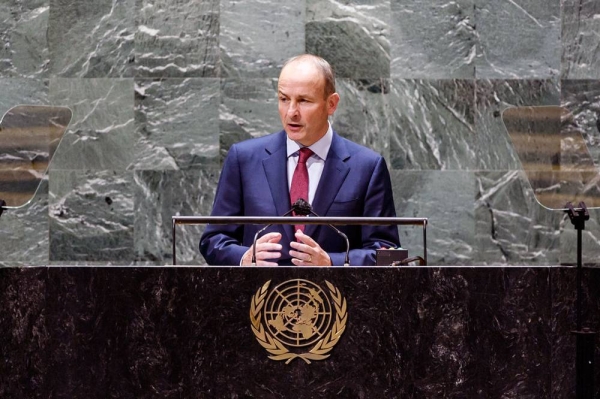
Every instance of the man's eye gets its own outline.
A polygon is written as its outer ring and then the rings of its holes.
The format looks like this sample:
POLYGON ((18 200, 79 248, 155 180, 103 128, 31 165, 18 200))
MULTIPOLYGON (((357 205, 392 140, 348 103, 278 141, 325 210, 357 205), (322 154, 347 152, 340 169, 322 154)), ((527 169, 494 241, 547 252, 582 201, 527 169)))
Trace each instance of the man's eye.
POLYGON ((287 99, 282 97, 281 97, 278 99, 282 102, 288 101, 287 100, 287 99))

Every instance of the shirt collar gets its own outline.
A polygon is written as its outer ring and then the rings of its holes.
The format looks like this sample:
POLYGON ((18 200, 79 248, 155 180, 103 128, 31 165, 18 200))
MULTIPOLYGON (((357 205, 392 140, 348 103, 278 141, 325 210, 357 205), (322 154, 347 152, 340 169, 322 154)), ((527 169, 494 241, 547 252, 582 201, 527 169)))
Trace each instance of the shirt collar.
MULTIPOLYGON (((320 139, 309 147, 317 156, 323 160, 326 160, 327 155, 331 145, 333 137, 333 131, 330 123, 328 121, 328 129, 325 135, 320 139)), ((296 142, 292 140, 286 135, 287 155, 288 159, 292 155, 298 152, 302 146, 296 142)))

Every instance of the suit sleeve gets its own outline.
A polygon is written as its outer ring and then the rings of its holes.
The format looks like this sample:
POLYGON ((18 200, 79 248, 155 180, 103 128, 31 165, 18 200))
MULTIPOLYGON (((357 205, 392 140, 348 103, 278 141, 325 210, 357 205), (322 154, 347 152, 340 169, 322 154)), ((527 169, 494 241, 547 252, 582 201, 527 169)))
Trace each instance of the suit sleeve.
MULTIPOLYGON (((242 245, 243 235, 243 225, 220 225, 208 224, 200 240, 200 251, 209 265, 240 265, 241 259, 249 247, 242 245)), ((236 145, 230 148, 223 167, 217 188, 211 216, 243 216, 243 191, 239 160, 236 145)))
MULTIPOLYGON (((384 158, 380 156, 374 169, 370 180, 365 192, 363 212, 360 216, 371 217, 396 217, 390 175, 384 158)), ((376 249, 394 247, 399 247, 400 243, 397 226, 362 226, 361 231, 361 243, 351 244, 350 257, 350 264, 354 266, 367 266, 376 264, 376 249)), ((333 265, 343 265, 344 261, 345 253, 329 253, 330 257, 332 261, 333 265)))

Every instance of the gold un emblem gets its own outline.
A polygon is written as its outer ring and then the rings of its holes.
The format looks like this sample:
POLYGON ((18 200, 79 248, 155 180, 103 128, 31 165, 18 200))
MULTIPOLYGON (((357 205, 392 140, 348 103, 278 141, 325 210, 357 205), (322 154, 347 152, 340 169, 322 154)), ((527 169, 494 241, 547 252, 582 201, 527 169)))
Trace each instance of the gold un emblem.
POLYGON ((280 361, 285 359, 287 364, 296 358, 300 358, 309 364, 314 360, 323 360, 330 356, 329 353, 337 343, 345 329, 347 320, 347 313, 346 302, 337 288, 327 281, 328 294, 319 286, 311 281, 299 279, 284 282, 269 291, 270 280, 263 285, 252 298, 250 309, 250 318, 253 331, 259 343, 271 354, 268 358, 280 361), (308 352, 302 352, 302 348, 313 346, 308 352))

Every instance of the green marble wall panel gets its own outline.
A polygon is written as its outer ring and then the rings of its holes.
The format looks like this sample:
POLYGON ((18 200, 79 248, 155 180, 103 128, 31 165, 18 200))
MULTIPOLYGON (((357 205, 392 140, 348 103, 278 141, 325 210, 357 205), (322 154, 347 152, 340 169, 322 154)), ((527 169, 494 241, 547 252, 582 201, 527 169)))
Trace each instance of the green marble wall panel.
POLYGON ((221 102, 219 110, 220 162, 221 165, 231 145, 242 140, 263 136, 283 129, 282 128, 278 112, 277 79, 271 78, 228 78, 221 81, 221 102))
POLYGON ((319 55, 328 60, 336 70, 338 78, 366 79, 390 77, 390 0, 377 0, 373 1, 355 0, 334 1, 330 0, 307 0, 306 31, 306 52, 319 55))
POLYGON ((219 77, 220 69, 218 42, 220 21, 219 16, 219 0, 198 1, 194 0, 173 1, 169 0, 135 0, 135 19, 137 29, 135 33, 135 56, 136 76, 151 77, 219 77))
POLYGON ((221 0, 220 5, 220 29, 219 34, 220 54, 223 77, 242 77, 247 78, 278 77, 281 66, 286 59, 305 52, 305 28, 306 0, 263 0, 259 1, 221 0))
POLYGON ((66 105, 73 111, 72 119, 52 162, 51 169, 71 169, 124 170, 132 163, 134 138, 133 79, 73 79, 57 78, 50 81, 50 101, 55 105, 66 105))
POLYGON ((477 144, 474 119, 475 86, 473 80, 408 80, 392 79, 389 101, 391 112, 390 123, 392 131, 390 140, 391 164, 393 169, 455 169, 466 170, 473 169, 476 163, 477 144))
MULTIPOLYGON (((142 262, 163 265, 172 263, 172 215, 183 216, 208 215, 211 211, 220 170, 217 165, 199 170, 178 171, 174 170, 158 171, 150 170, 136 171, 134 176, 135 182, 134 194, 135 198, 134 235, 135 241, 134 246, 136 263, 142 262)), ((176 252, 177 264, 192 264, 197 265, 206 264, 198 249, 198 243, 205 226, 182 225, 177 227, 176 252)))
POLYGON ((593 0, 562 0, 562 37, 562 77, 568 79, 600 79, 600 2, 593 0))
POLYGON ((35 0, 23 2, 16 0, 4 0, 0 6, 0 77, 23 77, 42 78, 47 76, 49 59, 46 32, 48 26, 49 6, 49 0, 35 0))
MULTIPOLYGON (((540 265, 575 261, 575 231, 563 213, 546 211, 536 203, 501 119, 502 112, 512 106, 563 105, 570 111, 568 127, 582 133, 596 165, 600 165, 600 67, 599 2, 588 0, 460 0, 456 1, 350 0, 335 1, 145 0, 5 0, 0 7, 0 114, 18 104, 66 106, 73 110, 73 118, 52 164, 46 187, 28 210, 5 212, 0 220, 0 232, 11 237, 0 249, 0 266, 67 262, 82 265, 110 263, 149 265, 170 263, 170 216, 177 214, 209 214, 222 160, 233 143, 281 130, 276 93, 279 70, 286 58, 308 51, 326 57, 336 69, 340 106, 330 122, 341 135, 383 154, 391 170, 399 216, 430 217, 430 262, 445 265, 489 264, 540 265), (71 211, 67 218, 57 210, 65 202, 71 211), (105 198, 111 197, 113 212, 105 198)), ((203 263, 196 247, 202 227, 183 227, 177 249, 181 263, 203 263)), ((584 234, 584 260, 590 264, 600 258, 600 215, 593 211, 584 234)), ((421 229, 402 228, 402 242, 415 254, 420 254, 421 229)))
POLYGON ((20 104, 37 105, 48 105, 48 80, 20 78, 0 78, 0 103, 0 117, 3 117, 5 113, 13 107, 20 104))
POLYGON ((556 78, 560 74, 561 40, 560 0, 511 0, 507 1, 485 0, 475 0, 475 17, 478 40, 477 55, 475 63, 477 78, 497 79, 512 79, 535 78, 539 79, 556 78))
POLYGON ((560 229, 565 227, 561 221, 563 214, 543 208, 538 204, 523 172, 512 170, 510 171, 481 171, 476 173, 476 189, 475 216, 477 256, 474 263, 484 265, 549 265, 558 264, 560 257, 560 229))
POLYGON ((474 0, 464 0, 445 2, 426 0, 409 1, 391 0, 391 74, 393 78, 425 78, 436 79, 459 78, 473 78, 475 74, 475 60, 477 33, 475 29, 474 6, 474 0))
POLYGON ((50 58, 49 71, 52 76, 69 77, 133 77, 134 59, 134 0, 50 0, 50 10, 47 36, 50 58))
POLYGON ((0 245, 0 260, 8 266, 29 265, 46 265, 48 260, 49 245, 48 186, 48 179, 44 179, 41 183, 38 193, 29 206, 21 209, 4 211, 0 219, 0 235, 2 239, 2 245, 0 245))
POLYGON ((337 110, 332 119, 332 126, 340 135, 360 144, 375 150, 389 159, 390 150, 389 146, 390 138, 390 115, 394 104, 390 104, 389 97, 390 83, 389 79, 363 79, 359 80, 349 79, 338 79, 336 83, 336 89, 341 98, 337 110))
MULTIPOLYGON (((423 171, 406 171, 392 170, 391 174, 397 215, 405 217, 427 217, 429 221, 427 229, 427 259, 429 264, 441 264, 464 265, 476 264, 477 250, 475 243, 475 230, 473 201, 476 189, 474 175, 471 171, 441 171, 437 170, 423 171)), ((406 226, 401 226, 399 230, 401 245, 409 250, 409 256, 423 256, 423 238, 422 227, 406 226)))
POLYGON ((128 171, 93 171, 55 170, 50 172, 50 198, 49 202, 50 228, 50 247, 49 260, 58 262, 95 261, 126 263, 133 261, 134 194, 133 189, 133 173, 128 171))
POLYGON ((135 127, 137 139, 135 146, 136 154, 132 166, 138 170, 156 170, 197 168, 218 162, 219 124, 219 80, 212 78, 201 79, 197 78, 170 78, 168 79, 137 79, 135 86, 135 127))

